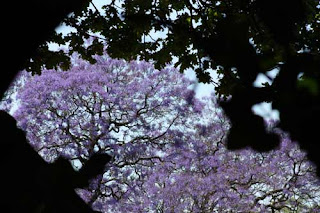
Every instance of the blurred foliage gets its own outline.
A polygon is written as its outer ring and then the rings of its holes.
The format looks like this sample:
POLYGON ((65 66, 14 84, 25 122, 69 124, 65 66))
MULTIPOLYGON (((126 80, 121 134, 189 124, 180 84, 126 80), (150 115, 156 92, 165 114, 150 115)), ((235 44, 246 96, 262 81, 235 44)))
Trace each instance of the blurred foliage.
POLYGON ((26 67, 34 73, 40 73, 41 67, 58 67, 68 70, 70 63, 67 56, 77 51, 82 57, 94 64, 93 54, 102 54, 103 47, 107 45, 107 51, 110 56, 115 58, 152 60, 157 68, 161 67, 177 58, 175 65, 182 70, 193 67, 200 82, 211 83, 209 69, 217 70, 220 79, 216 87, 217 94, 223 97, 233 96, 230 100, 221 102, 227 116, 231 119, 232 125, 229 135, 228 148, 238 148, 249 146, 261 151, 265 151, 275 147, 279 141, 276 136, 266 131, 262 118, 252 113, 251 108, 254 104, 262 102, 272 102, 272 107, 280 112, 280 127, 291 133, 291 137, 301 143, 301 147, 309 151, 309 157, 315 162, 320 163, 315 151, 319 136, 315 134, 319 128, 312 124, 320 119, 320 105, 318 87, 320 80, 319 74, 320 68, 320 8, 318 0, 228 0, 222 1, 210 0, 132 0, 120 1, 112 0, 104 5, 100 12, 93 3, 81 12, 71 14, 64 21, 66 25, 77 29, 66 36, 59 34, 53 35, 50 41, 69 45, 69 53, 49 51, 47 45, 40 46, 38 51, 41 57, 34 57, 26 67), (265 83, 263 88, 253 88, 253 83, 259 73, 265 73, 276 68, 281 70, 271 85, 265 83), (302 73, 307 77, 302 80, 297 77, 302 73), (161 32, 164 36, 159 36, 154 32, 161 32), (92 42, 86 45, 89 38, 92 42))

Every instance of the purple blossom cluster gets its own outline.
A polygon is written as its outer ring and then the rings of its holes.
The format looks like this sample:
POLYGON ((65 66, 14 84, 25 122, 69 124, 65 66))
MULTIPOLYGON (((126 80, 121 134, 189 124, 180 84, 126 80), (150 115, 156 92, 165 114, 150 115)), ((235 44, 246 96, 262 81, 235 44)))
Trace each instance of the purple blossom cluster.
POLYGON ((77 159, 84 163, 92 153, 101 150, 106 151, 114 156, 115 160, 122 161, 123 151, 134 158, 140 152, 146 152, 144 144, 149 143, 161 146, 165 145, 157 139, 175 126, 182 122, 182 114, 190 113, 192 107, 186 105, 183 97, 192 93, 184 86, 191 83, 173 68, 166 68, 162 70, 155 70, 151 64, 143 61, 133 61, 128 63, 122 60, 112 59, 106 56, 96 57, 97 63, 92 65, 80 59, 75 56, 73 60, 74 66, 67 72, 52 70, 44 70, 41 76, 34 76, 18 93, 18 98, 21 104, 14 115, 20 127, 27 132, 27 137, 35 149, 48 161, 52 161, 61 155, 70 159, 77 159))
POLYGON ((95 57, 97 64, 90 64, 74 55, 73 66, 69 71, 43 70, 42 75, 29 77, 24 86, 18 91, 19 107, 14 115, 20 127, 26 131, 27 137, 33 147, 49 163, 61 156, 83 165, 95 152, 106 152, 112 156, 112 160, 106 165, 105 172, 93 180, 88 188, 78 190, 79 195, 95 209, 104 212, 273 212, 307 212, 320 210, 320 186, 313 167, 308 161, 305 154, 284 133, 280 149, 265 153, 256 153, 249 149, 233 152, 226 150, 225 138, 230 125, 218 106, 214 95, 200 100, 195 97, 193 91, 189 89, 192 82, 179 73, 177 69, 170 67, 159 70, 155 69, 152 64, 144 61, 125 61, 111 58, 105 55, 95 57))

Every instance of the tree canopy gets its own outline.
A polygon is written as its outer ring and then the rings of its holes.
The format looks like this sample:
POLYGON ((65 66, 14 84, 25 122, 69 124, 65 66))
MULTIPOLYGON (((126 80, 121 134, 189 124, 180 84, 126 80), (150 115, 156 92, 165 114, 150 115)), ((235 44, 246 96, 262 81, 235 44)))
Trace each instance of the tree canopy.
MULTIPOLYGON (((182 71, 190 67, 194 69, 200 82, 209 83, 213 82, 209 75, 210 69, 218 70, 219 78, 216 87, 217 94, 224 97, 232 96, 231 100, 220 102, 232 124, 228 138, 228 147, 234 149, 250 146, 259 151, 270 150, 279 144, 279 137, 265 129, 262 118, 252 113, 251 107, 255 104, 263 102, 272 102, 272 107, 280 112, 280 120, 279 127, 286 131, 308 151, 309 158, 318 164, 320 160, 316 150, 317 143, 311 143, 315 137, 318 142, 317 128, 314 124, 320 118, 319 83, 320 58, 319 53, 320 22, 319 1, 315 0, 285 0, 281 1, 247 0, 211 1, 200 0, 162 1, 147 0, 113 1, 105 3, 101 11, 91 2, 91 7, 85 8, 82 12, 70 14, 65 20, 65 25, 73 27, 74 31, 65 36, 58 34, 53 35, 49 41, 69 45, 69 55, 77 51, 82 58, 92 63, 97 61, 91 56, 103 53, 103 46, 107 45, 109 55, 115 58, 134 59, 138 56, 142 59, 153 61, 157 69, 162 67, 176 56, 177 60, 175 65, 182 71), (279 73, 271 84, 266 83, 261 87, 254 87, 253 83, 259 73, 264 74, 273 69, 278 69, 279 73), (92 39, 91 45, 84 45, 88 38, 92 39), (156 32, 162 32, 163 36, 157 36, 156 32)), ((48 68, 61 67, 67 70, 70 66, 70 61, 66 53, 62 51, 56 52, 49 51, 48 44, 44 44, 38 48, 39 57, 33 57, 26 67, 30 72, 39 73, 44 64, 48 68)))
MULTIPOLYGON (((209 75, 210 69, 216 69, 219 74, 216 90, 218 95, 223 97, 232 96, 228 100, 220 102, 231 123, 231 127, 226 144, 227 148, 235 149, 250 146, 259 151, 266 151, 278 145, 295 150, 295 146, 283 145, 283 138, 265 128, 260 117, 252 114, 251 108, 254 104, 266 101, 272 103, 273 108, 280 111, 280 127, 290 133, 291 138, 297 139, 303 149, 308 150, 308 157, 319 165, 317 126, 313 124, 320 119, 319 86, 319 18, 319 2, 315 0, 272 1, 254 0, 203 1, 201 0, 179 1, 111 1, 105 4, 102 12, 91 3, 91 7, 71 14, 65 20, 65 24, 77 30, 65 36, 54 34, 34 52, 34 48, 47 36, 49 31, 70 8, 62 11, 47 25, 43 33, 37 34, 40 28, 38 20, 46 19, 54 13, 47 13, 51 8, 46 7, 43 13, 31 13, 22 6, 18 12, 23 19, 11 19, 19 22, 18 27, 14 24, 9 27, 11 34, 7 33, 7 41, 5 51, 9 50, 4 61, 8 64, 8 58, 13 58, 20 49, 16 59, 19 63, 12 63, 9 67, 5 67, 5 79, 13 78, 10 70, 16 70, 21 67, 20 62, 32 53, 36 52, 25 65, 28 70, 39 74, 42 68, 61 68, 69 71, 71 67, 70 55, 76 52, 84 59, 92 63, 98 62, 94 54, 103 54, 103 47, 107 45, 109 54, 114 58, 134 59, 138 56, 143 59, 153 61, 158 69, 175 57, 179 60, 175 65, 182 71, 190 66, 196 71, 199 81, 207 83, 213 82, 209 75), (271 84, 265 84, 259 89, 251 85, 259 73, 265 74, 272 69, 278 69, 279 73, 271 84), (47 42, 70 45, 70 52, 50 51, 47 42), (155 32, 162 32, 165 36, 159 38, 155 32), (31 22, 36 23, 32 29, 27 28, 31 22), (85 44, 89 37, 93 40, 89 45, 85 44)), ((277 172, 282 172, 282 165, 295 168, 284 175, 287 179, 282 181, 283 187, 271 186, 271 191, 264 191, 260 198, 256 198, 255 202, 260 209, 299 208, 308 208, 300 198, 312 196, 312 178, 313 168, 305 163, 304 154, 299 151, 297 156, 288 154, 283 159, 287 164, 278 165, 279 161, 273 162, 277 172), (300 170, 309 182, 304 189, 296 176, 300 177, 300 170), (265 204, 263 200, 271 198, 272 202, 265 204)), ((57 135, 53 137, 57 142, 47 143, 44 137, 40 137, 39 144, 32 141, 33 145, 45 156, 49 156, 49 161, 60 155, 86 162, 91 151, 98 148, 100 143, 95 144, 93 149, 86 138, 100 134, 99 125, 96 133, 94 128, 84 134, 76 144, 63 143, 57 135)), ((203 176, 198 176, 197 171, 206 171, 199 163, 179 173, 170 164, 181 166, 179 157, 164 165, 158 157, 148 162, 185 184, 196 191, 202 191, 206 185, 195 186, 189 182, 185 182, 191 176, 198 180, 214 177, 214 171, 203 176)), ((81 193, 88 203, 97 202, 96 208, 103 208, 101 200, 108 196, 116 199, 108 201, 114 204, 124 190, 113 182, 106 186, 94 183, 81 193)), ((186 201, 195 208, 210 208, 200 203, 204 198, 213 202, 214 195, 210 194, 202 197, 196 197, 176 183, 171 177, 164 182, 181 195, 180 203, 174 203, 167 199, 157 205, 160 209, 184 206, 186 201)), ((240 193, 230 193, 231 197, 220 201, 219 205, 223 205, 225 201, 236 200, 243 191, 243 183, 225 178, 226 188, 240 193)), ((138 166, 131 169, 140 178, 156 178, 157 174, 140 173, 144 163, 137 160, 138 166)), ((168 192, 159 183, 152 189, 160 191, 158 195, 151 191, 145 193, 161 199, 168 192)), ((198 150, 188 149, 183 154, 190 162, 197 157, 196 152, 203 153, 200 148, 198 150)), ((64 134, 64 140, 81 128, 83 123, 78 122, 74 131, 69 131, 70 135, 64 134)), ((63 121, 58 125, 58 131, 63 132, 69 126, 63 121)), ((194 103, 192 94, 185 99, 191 107, 194 103)), ((93 106, 91 101, 99 98, 85 100, 88 108, 93 106)), ((139 183, 135 192, 146 191, 139 183)), ((205 130, 193 122, 195 131, 205 130)), ((177 146, 181 147, 178 138, 171 138, 177 146)), ((63 109, 54 108, 58 116, 63 109)), ((7 82, 1 88, 2 93, 9 83, 7 82)), ((113 123, 110 130, 118 131, 113 123)), ((230 159, 231 165, 241 166, 230 159)), ((87 118, 93 115, 82 111, 87 118)), ((280 151, 276 151, 277 156, 283 156, 280 151)), ((310 208, 317 210, 317 200, 315 206, 310 208)), ((112 170, 117 177, 117 169, 112 170)), ((122 185, 126 185, 126 181, 120 181, 122 185)), ((205 115, 209 118, 214 112, 205 115)), ((126 209, 132 208, 129 202, 126 209)), ((197 119, 201 117, 198 110, 197 119)), ((259 155, 257 161, 259 167, 259 155)), ((246 183, 251 184, 250 179, 246 183)))
POLYGON ((19 100, 18 108, 14 114, 19 126, 26 132, 27 139, 33 147, 46 161, 53 162, 60 156, 73 162, 75 166, 85 165, 95 153, 107 153, 112 159, 105 165, 103 173, 92 179, 88 187, 83 186, 76 191, 96 211, 107 212, 207 212, 223 211, 250 212, 288 211, 293 212, 318 211, 320 207, 319 181, 316 176, 314 166, 308 161, 304 152, 281 131, 272 130, 281 137, 281 146, 272 152, 258 153, 249 148, 238 152, 229 152, 226 147, 226 137, 230 124, 220 108, 214 95, 200 99, 195 98, 192 88, 192 82, 171 66, 157 71, 152 64, 144 61, 128 61, 113 59, 105 54, 101 56, 93 56, 97 63, 91 64, 73 54, 71 69, 66 72, 59 70, 43 70, 41 76, 31 76, 25 73, 19 77, 26 81, 16 85, 18 89, 17 99, 19 100))

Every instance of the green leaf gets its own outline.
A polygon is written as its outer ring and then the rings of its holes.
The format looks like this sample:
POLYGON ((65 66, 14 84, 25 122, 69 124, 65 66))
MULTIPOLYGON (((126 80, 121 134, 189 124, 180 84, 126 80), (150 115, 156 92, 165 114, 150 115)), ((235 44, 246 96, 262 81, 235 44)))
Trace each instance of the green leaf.
POLYGON ((305 77, 305 76, 303 77, 299 80, 297 82, 297 87, 300 89, 305 89, 311 94, 314 96, 317 96, 319 93, 319 87, 318 83, 315 78, 305 77))

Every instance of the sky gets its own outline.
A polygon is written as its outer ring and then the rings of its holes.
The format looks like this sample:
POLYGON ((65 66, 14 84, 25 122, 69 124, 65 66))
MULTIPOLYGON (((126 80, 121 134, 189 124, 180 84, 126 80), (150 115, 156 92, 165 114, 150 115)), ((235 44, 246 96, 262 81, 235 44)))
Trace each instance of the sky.
MULTIPOLYGON (((271 103, 264 102, 254 105, 251 110, 256 114, 262 116, 266 120, 279 120, 279 112, 272 109, 271 103)), ((277 74, 279 70, 275 69, 266 73, 266 75, 260 73, 253 84, 256 87, 261 87, 263 83, 268 82, 270 85, 277 74)), ((210 95, 214 90, 214 84, 208 84, 198 83, 195 88, 196 96, 200 98, 201 97, 210 95)), ((102 6, 111 1, 109 0, 93 0, 95 7, 103 14, 102 6)), ((65 35, 72 31, 72 28, 62 25, 57 27, 56 31, 65 35)), ((197 80, 195 73, 192 69, 187 69, 184 73, 187 77, 193 80, 197 80)), ((161 32, 155 32, 151 33, 151 36, 156 39, 157 38, 166 36, 166 31, 161 32)), ((218 77, 217 73, 213 70, 209 70, 211 76, 214 82, 218 82, 218 77)), ((58 48, 58 46, 54 44, 50 44, 50 48, 54 50, 58 48)), ((252 40, 248 41, 254 45, 252 40)), ((92 5, 89 6, 94 9, 92 5)), ((177 59, 172 59, 175 60, 177 59)))

